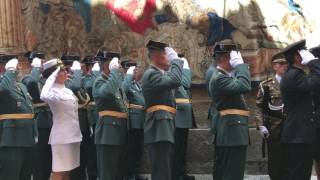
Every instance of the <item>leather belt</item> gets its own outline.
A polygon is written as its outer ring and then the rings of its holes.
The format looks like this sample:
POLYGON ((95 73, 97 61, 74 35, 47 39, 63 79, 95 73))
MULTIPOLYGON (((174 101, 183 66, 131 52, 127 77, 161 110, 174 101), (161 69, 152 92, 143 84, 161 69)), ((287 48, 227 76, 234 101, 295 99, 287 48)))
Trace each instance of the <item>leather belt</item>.
POLYGON ((37 108, 41 107, 45 107, 49 104, 45 103, 36 103, 32 105, 37 108))
POLYGON ((20 114, 1 114, 0 116, 0 120, 16 119, 32 119, 34 118, 34 114, 24 113, 20 114))
POLYGON ((144 106, 140 105, 133 104, 129 104, 128 107, 131 109, 144 109, 144 106))
POLYGON ((186 98, 176 98, 175 100, 177 104, 190 104, 191 102, 191 100, 186 98))
POLYGON ((156 105, 152 106, 147 109, 147 113, 151 113, 156 111, 163 110, 174 114, 176 113, 176 109, 170 106, 164 105, 156 105))
POLYGON ((220 116, 231 115, 235 115, 248 116, 250 115, 250 111, 238 109, 226 109, 224 110, 223 110, 219 112, 220 114, 220 116))
POLYGON ((99 114, 100 117, 107 116, 115 117, 118 118, 123 119, 127 119, 128 116, 127 113, 123 112, 114 111, 108 110, 104 110, 106 111, 100 111, 99 114))

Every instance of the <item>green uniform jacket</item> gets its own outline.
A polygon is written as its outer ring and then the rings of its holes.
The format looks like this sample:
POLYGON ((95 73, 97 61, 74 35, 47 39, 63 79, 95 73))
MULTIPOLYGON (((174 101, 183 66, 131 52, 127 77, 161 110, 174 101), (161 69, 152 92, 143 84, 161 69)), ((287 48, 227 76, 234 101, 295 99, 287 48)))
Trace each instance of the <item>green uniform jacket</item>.
MULTIPOLYGON (((40 68, 33 68, 30 74, 27 75, 22 81, 22 83, 26 86, 28 91, 32 98, 32 102, 35 104, 41 103, 45 103, 40 99, 40 96, 41 90, 45 83, 45 79, 41 79, 41 73, 40 68)), ((43 106, 39 107, 34 107, 35 116, 37 128, 51 128, 52 126, 52 114, 48 105, 43 106)))
MULTIPOLYGON (((33 113, 33 109, 30 95, 29 95, 25 86, 21 83, 16 82, 16 78, 17 74, 13 71, 7 71, 4 75, 2 80, 0 84, 0 114, 5 114, 28 113, 33 113)), ((0 147, 29 147, 35 145, 35 140, 36 132, 35 123, 34 119, 19 120, 11 119, 6 120, 0 120, 0 147)))
MULTIPOLYGON (((133 76, 131 75, 126 75, 126 76, 123 83, 123 88, 125 92, 128 99, 129 104, 141 105, 141 106, 145 107, 145 101, 142 92, 141 86, 137 82, 133 80, 133 76)), ((141 129, 143 129, 145 118, 145 109, 140 109, 130 108, 129 111, 129 122, 130 128, 141 129)))
POLYGON ((94 71, 90 74, 86 75, 83 79, 83 84, 84 88, 89 95, 90 97, 90 102, 88 106, 87 107, 88 118, 90 126, 95 126, 96 122, 98 121, 99 117, 96 105, 92 105, 91 101, 92 102, 94 102, 94 98, 93 97, 92 92, 94 81, 95 81, 97 77, 99 77, 101 73, 98 71, 94 71))
MULTIPOLYGON (((144 74, 142 81, 142 89, 146 104, 146 109, 152 106, 157 105, 165 105, 175 107, 175 101, 174 90, 181 85, 183 61, 176 59, 172 61, 171 67, 166 73, 162 73, 159 69, 152 65, 148 68, 144 74)), ((144 143, 152 143, 164 141, 174 143, 174 133, 175 129, 174 122, 175 115, 169 112, 160 110, 155 112, 146 114, 146 120, 144 128, 145 136, 144 143)))
MULTIPOLYGON (((99 77, 98 77, 94 83, 93 90, 93 95, 99 112, 101 111, 108 110, 122 112, 127 113, 128 111, 126 104, 126 98, 125 93, 121 87, 122 83, 123 75, 121 71, 117 69, 112 69, 109 75, 107 77, 104 73, 99 77)), ((127 120, 108 116, 104 116, 99 119, 96 126, 95 139, 95 144, 118 145, 125 145, 127 140, 127 120)))
POLYGON ((230 146, 234 146, 249 145, 248 117, 244 116, 236 115, 230 115, 220 116, 219 111, 227 109, 238 109, 247 110, 247 107, 243 98, 243 94, 249 92, 251 89, 250 77, 249 66, 246 64, 242 64, 235 67, 234 72, 234 77, 232 77, 223 71, 219 69, 215 68, 210 81, 209 86, 209 91, 212 96, 213 102, 215 109, 212 114, 213 120, 215 128, 214 132, 215 134, 215 140, 216 146, 222 146, 226 147, 230 146))
MULTIPOLYGON (((177 111, 175 120, 175 124, 177 128, 192 128, 194 124, 192 104, 181 103, 177 103, 176 108, 177 106, 177 111)), ((182 80, 182 84, 175 92, 175 97, 178 98, 191 99, 191 97, 188 91, 191 87, 191 79, 192 75, 190 69, 183 69, 182 80)))
POLYGON ((85 105, 89 102, 90 98, 83 87, 82 81, 83 77, 83 73, 82 70, 77 70, 73 71, 72 77, 66 81, 65 82, 66 87, 73 91, 73 93, 77 96, 79 105, 78 113, 81 132, 84 132, 89 131, 89 124, 87 116, 87 110, 84 105, 85 105))

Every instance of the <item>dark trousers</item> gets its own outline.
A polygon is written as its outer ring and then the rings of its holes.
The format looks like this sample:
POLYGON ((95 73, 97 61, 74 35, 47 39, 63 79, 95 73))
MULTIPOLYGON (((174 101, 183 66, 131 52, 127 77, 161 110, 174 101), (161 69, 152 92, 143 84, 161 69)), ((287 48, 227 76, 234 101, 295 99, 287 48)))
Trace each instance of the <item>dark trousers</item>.
POLYGON ((286 143, 285 146, 285 171, 283 180, 310 180, 311 176, 313 159, 313 147, 311 143, 297 144, 299 143, 286 143))
POLYGON ((216 145, 215 149, 214 168, 214 180, 243 180, 244 176, 245 163, 246 157, 246 152, 247 146, 222 147, 217 147, 216 145))
POLYGON ((89 146, 90 136, 90 132, 82 132, 82 140, 80 146, 80 166, 74 169, 70 172, 70 179, 73 180, 87 180, 86 168, 87 168, 89 156, 89 146))
POLYGON ((97 154, 98 172, 100 180, 123 180, 124 176, 125 162, 124 163, 125 152, 125 148, 124 146, 110 145, 96 145, 97 154))
POLYGON ((174 161, 173 168, 173 180, 181 179, 185 174, 186 176, 186 158, 188 139, 189 129, 187 128, 176 128, 175 131, 175 141, 174 148, 173 163, 174 161))
POLYGON ((0 147, 0 179, 3 180, 30 180, 31 178, 32 170, 33 152, 31 152, 35 149, 32 147, 0 147))
POLYGON ((97 158, 96 145, 94 144, 95 126, 94 124, 92 127, 93 133, 92 131, 91 135, 89 139, 88 146, 88 154, 87 167, 87 171, 89 179, 90 180, 96 180, 98 175, 97 168, 97 158))
POLYGON ((168 142, 156 142, 158 143, 154 143, 148 144, 149 151, 151 164, 151 179, 154 180, 172 180, 172 162, 173 148, 174 148, 172 143, 168 142))
POLYGON ((142 129, 131 129, 129 130, 128 143, 128 152, 127 150, 128 156, 128 176, 130 177, 134 177, 138 175, 139 174, 139 170, 142 158, 143 152, 144 130, 142 129))
POLYGON ((284 170, 284 160, 285 162, 284 154, 284 148, 280 141, 281 140, 267 140, 268 158, 268 173, 271 180, 283 180, 284 170))
POLYGON ((51 129, 49 128, 38 128, 38 142, 35 146, 34 155, 34 160, 33 180, 49 180, 50 178, 51 173, 52 169, 52 156, 51 147, 48 143, 51 129))

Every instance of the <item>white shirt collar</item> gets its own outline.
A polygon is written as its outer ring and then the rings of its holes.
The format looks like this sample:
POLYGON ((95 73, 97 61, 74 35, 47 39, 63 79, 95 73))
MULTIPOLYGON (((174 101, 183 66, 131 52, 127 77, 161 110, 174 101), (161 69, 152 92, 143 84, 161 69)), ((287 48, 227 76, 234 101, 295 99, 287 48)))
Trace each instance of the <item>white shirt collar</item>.
POLYGON ((161 72, 163 75, 165 72, 166 71, 162 69, 153 64, 150 65, 154 67, 161 72))
POLYGON ((281 76, 277 74, 276 73, 275 77, 279 84, 281 82, 282 76, 281 76))
POLYGON ((63 84, 56 83, 53 85, 57 88, 65 88, 65 85, 63 84))

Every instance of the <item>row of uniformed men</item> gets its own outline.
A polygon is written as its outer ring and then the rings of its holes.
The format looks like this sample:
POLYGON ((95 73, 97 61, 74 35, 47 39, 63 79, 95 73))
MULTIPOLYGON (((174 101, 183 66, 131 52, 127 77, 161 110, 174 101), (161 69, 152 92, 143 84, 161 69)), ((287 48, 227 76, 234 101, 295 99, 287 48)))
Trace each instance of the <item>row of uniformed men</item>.
MULTIPOLYGON (((94 179, 98 177, 102 180, 145 179, 138 174, 143 151, 143 143, 148 144, 151 162, 152 179, 168 179, 182 180, 195 178, 186 174, 186 155, 188 130, 195 126, 190 98, 191 72, 186 59, 182 58, 171 48, 160 42, 150 41, 147 45, 151 62, 149 69, 145 72, 143 84, 141 85, 142 69, 129 61, 121 63, 123 68, 116 66, 108 67, 111 59, 120 58, 120 54, 105 51, 101 51, 94 57, 86 57, 83 61, 85 66, 81 69, 79 65, 79 56, 65 56, 61 58, 66 67, 70 67, 70 77, 66 82, 66 87, 70 88, 79 99, 79 107, 78 111, 80 127, 83 138, 81 145, 80 167, 71 171, 71 179, 94 179), (126 67, 128 69, 125 78, 124 76, 126 67)), ((39 59, 45 59, 43 54, 34 52, 26 54, 31 63, 32 69, 30 74, 23 78, 22 83, 17 81, 17 72, 9 70, 7 66, 1 75, 0 87, 0 179, 16 180, 23 179, 29 179, 33 174, 33 179, 45 180, 50 178, 51 166, 51 153, 48 141, 52 124, 52 116, 48 105, 40 99, 41 88, 50 74, 42 74, 42 68, 39 59)), ((16 55, 0 55, 0 64, 4 64, 9 60, 16 57, 16 55)))
MULTIPOLYGON (((320 105, 319 91, 320 85, 320 46, 307 50, 305 40, 301 40, 283 49, 272 58, 272 64, 276 74, 261 83, 257 99, 257 104, 263 115, 263 122, 257 122, 257 128, 260 132, 263 138, 267 140, 268 156, 268 172, 271 180, 310 180, 312 168, 312 159, 316 161, 316 169, 319 176, 320 132, 320 105), (309 68, 309 73, 305 73, 305 68, 309 68)), ((237 46, 230 41, 226 40, 219 43, 215 46, 214 52, 214 56, 217 66, 211 66, 207 72, 206 77, 208 88, 208 92, 213 101, 209 113, 209 118, 212 122, 212 129, 215 136, 215 147, 214 180, 242 180, 244 177, 246 154, 246 150, 249 143, 248 118, 250 114, 244 99, 244 94, 251 91, 251 84, 249 66, 243 60, 237 46)))

